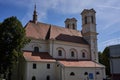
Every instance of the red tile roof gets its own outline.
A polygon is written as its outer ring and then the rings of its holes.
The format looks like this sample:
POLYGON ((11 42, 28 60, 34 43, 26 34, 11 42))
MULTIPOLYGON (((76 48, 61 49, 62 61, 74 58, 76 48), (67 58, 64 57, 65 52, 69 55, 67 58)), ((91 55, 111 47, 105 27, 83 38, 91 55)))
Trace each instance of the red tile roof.
POLYGON ((91 61, 58 61, 58 62, 66 67, 104 67, 104 66, 98 63, 91 61))
MULTIPOLYGON (((53 57, 48 54, 50 53, 44 52, 37 53, 26 51, 23 53, 23 55, 26 61, 34 61, 47 62, 56 62, 56 60, 52 58, 53 57)), ((66 67, 90 67, 88 68, 92 67, 90 68, 95 67, 104 67, 104 66, 98 63, 96 63, 92 61, 84 61, 70 60, 59 60, 58 58, 57 62, 62 65, 66 67)))
POLYGON ((76 30, 70 29, 65 28, 56 26, 54 25, 47 24, 39 22, 36 24, 32 23, 34 22, 30 22, 26 25, 25 30, 26 28, 26 35, 28 38, 37 39, 44 39, 42 40, 50 39, 54 39, 58 40, 71 42, 84 44, 88 44, 87 41, 84 40, 81 34, 81 32, 76 30))
POLYGON ((68 42, 72 42, 84 44, 88 44, 88 42, 81 37, 76 36, 72 36, 63 34, 61 34, 55 38, 57 39, 55 40, 67 41, 68 42))
POLYGON ((47 61, 52 62, 50 61, 54 62, 55 60, 46 52, 35 53, 33 52, 27 52, 27 51, 23 53, 23 55, 26 61, 47 61))
POLYGON ((44 24, 40 23, 34 24, 33 22, 29 22, 26 26, 25 28, 26 32, 26 36, 30 38, 37 39, 45 39, 48 31, 49 29, 49 25, 48 24, 44 24))

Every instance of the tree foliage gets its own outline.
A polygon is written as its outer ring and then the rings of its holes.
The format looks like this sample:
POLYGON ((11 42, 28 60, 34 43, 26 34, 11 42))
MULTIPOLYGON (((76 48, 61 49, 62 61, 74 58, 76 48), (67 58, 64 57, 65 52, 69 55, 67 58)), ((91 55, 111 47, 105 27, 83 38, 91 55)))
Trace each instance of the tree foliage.
POLYGON ((25 47, 24 46, 28 41, 25 36, 25 30, 22 25, 20 21, 15 17, 11 17, 6 19, 0 24, 0 73, 4 74, 7 70, 12 68, 12 67, 17 61, 18 57, 22 56, 22 53, 21 48, 25 47))
POLYGON ((109 47, 106 47, 103 52, 99 54, 99 62, 104 65, 105 65, 106 69, 106 74, 109 75, 110 75, 110 68, 109 55, 109 47))
POLYGON ((100 52, 98 52, 99 60, 100 63, 102 63, 102 53, 100 52))

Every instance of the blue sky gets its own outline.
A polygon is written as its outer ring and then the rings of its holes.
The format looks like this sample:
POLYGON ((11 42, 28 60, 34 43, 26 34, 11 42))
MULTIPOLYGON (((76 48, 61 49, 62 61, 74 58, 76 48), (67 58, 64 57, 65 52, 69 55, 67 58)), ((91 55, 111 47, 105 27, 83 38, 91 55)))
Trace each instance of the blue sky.
POLYGON ((30 20, 32 20, 33 11, 35 2, 37 6, 38 17, 38 21, 50 24, 58 25, 59 26, 63 26, 64 28, 64 22, 66 18, 72 18, 74 17, 79 21, 77 22, 78 30, 81 30, 81 16, 80 14, 83 9, 89 9, 93 8, 95 9, 97 13, 96 12, 97 26, 97 32, 99 33, 98 38, 98 50, 101 51, 107 46, 113 44, 120 44, 120 0, 0 0, 0 22, 1 22, 6 18, 12 16, 17 16, 18 19, 22 22, 23 26, 30 20))

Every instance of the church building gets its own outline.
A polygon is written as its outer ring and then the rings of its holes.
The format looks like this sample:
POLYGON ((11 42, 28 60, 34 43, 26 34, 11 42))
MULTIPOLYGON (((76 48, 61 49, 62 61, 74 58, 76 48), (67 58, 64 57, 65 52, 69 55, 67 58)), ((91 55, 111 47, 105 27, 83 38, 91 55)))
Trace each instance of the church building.
POLYGON ((40 22, 37 21, 37 18, 36 5, 33 14, 33 20, 29 21, 26 25, 25 27, 26 33, 26 37, 30 39, 31 40, 23 49, 23 59, 21 59, 21 62, 18 67, 19 67, 19 79, 17 80, 102 80, 106 77, 105 74, 105 66, 99 63, 98 60, 97 37, 98 33, 96 31, 96 15, 95 17, 96 11, 93 9, 84 9, 81 13, 82 19, 82 30, 77 30, 77 20, 74 18, 68 18, 64 21, 65 25, 65 27, 61 27, 51 24, 44 23, 40 22))

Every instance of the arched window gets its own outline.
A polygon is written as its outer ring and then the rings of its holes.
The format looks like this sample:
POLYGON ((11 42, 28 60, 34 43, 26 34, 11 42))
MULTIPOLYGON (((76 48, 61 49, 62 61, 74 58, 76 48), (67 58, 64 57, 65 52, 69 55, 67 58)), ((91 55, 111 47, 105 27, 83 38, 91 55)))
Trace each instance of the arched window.
POLYGON ((36 80, 36 77, 34 76, 33 75, 32 80, 36 80))
POLYGON ((94 19, 92 15, 91 18, 91 22, 94 23, 94 19))
POLYGON ((75 28, 75 24, 72 24, 73 28, 74 30, 75 28))
POLYGON ((72 72, 71 71, 70 76, 74 76, 75 74, 76 73, 72 72))
POLYGON ((83 51, 82 56, 84 59, 85 57, 85 53, 83 51))
POLYGON ((39 47, 34 47, 34 52, 39 52, 39 47))
POLYGON ((98 75, 101 73, 97 72, 95 73, 98 75))
POLYGON ((87 24, 87 16, 85 16, 85 24, 87 24))
POLYGON ((62 50, 58 50, 58 56, 62 56, 62 50))
POLYGON ((75 55, 73 51, 71 53, 71 57, 74 57, 75 55))
POLYGON ((49 74, 46 78, 46 80, 50 80, 50 77, 49 74))
POLYGON ((84 75, 88 75, 88 72, 85 72, 84 75))

